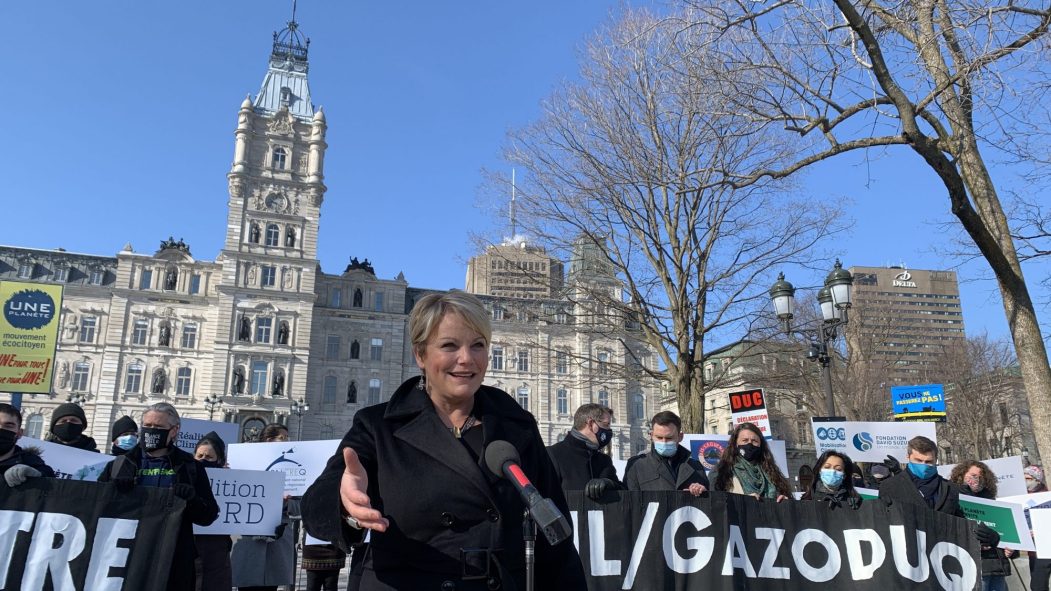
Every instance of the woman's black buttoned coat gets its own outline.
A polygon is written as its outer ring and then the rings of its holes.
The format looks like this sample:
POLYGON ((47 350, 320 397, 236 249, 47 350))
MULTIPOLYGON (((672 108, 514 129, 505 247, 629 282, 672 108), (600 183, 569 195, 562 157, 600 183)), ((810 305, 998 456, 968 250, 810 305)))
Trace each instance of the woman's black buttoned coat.
MULTIPOLYGON (((343 519, 339 489, 344 467, 342 449, 348 445, 355 450, 368 474, 368 494, 373 505, 390 521, 387 532, 373 532, 360 587, 363 591, 397 589, 445 591, 483 589, 523 590, 524 586, 524 548, 522 529, 524 505, 512 484, 489 474, 482 457, 476 460, 460 440, 455 439, 439 418, 426 392, 415 387, 418 377, 403 383, 387 403, 361 409, 328 466, 303 497, 303 520, 308 533, 348 550, 350 545, 361 541, 364 532, 350 528, 343 519)), ((483 385, 476 394, 473 415, 481 420, 483 444, 505 439, 519 451, 523 470, 544 497, 552 499, 569 519, 566 502, 533 417, 503 391, 483 385)), ((571 538, 551 547, 540 533, 536 542, 536 589, 586 590, 583 568, 571 538)))

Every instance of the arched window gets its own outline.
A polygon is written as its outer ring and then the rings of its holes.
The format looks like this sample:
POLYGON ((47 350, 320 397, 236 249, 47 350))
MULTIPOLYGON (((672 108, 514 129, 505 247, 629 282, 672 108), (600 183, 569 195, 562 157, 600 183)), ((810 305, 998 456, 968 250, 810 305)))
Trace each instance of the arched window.
POLYGON ((285 148, 280 146, 274 148, 272 155, 272 168, 278 170, 286 170, 288 152, 285 148))
POLYGON ((359 359, 360 355, 360 345, 358 341, 354 340, 351 345, 350 350, 350 359, 359 359))
POLYGON ((637 421, 645 418, 644 398, 641 394, 637 393, 633 395, 633 416, 637 421))
POLYGON ((191 391, 191 385, 192 369, 188 367, 182 367, 177 370, 175 389, 175 395, 188 396, 191 391))
POLYGON ((265 237, 265 246, 272 247, 280 246, 280 228, 275 224, 269 224, 266 226, 265 237))
POLYGON ((598 404, 605 407, 610 407, 610 396, 608 391, 604 390, 600 390, 598 393, 598 404))
POLYGON ((140 393, 141 390, 144 367, 142 364, 136 362, 129 365, 126 373, 125 388, 125 392, 130 393, 140 393))
POLYGON ((568 415, 568 391, 564 388, 559 388, 556 394, 557 414, 562 415, 568 415))

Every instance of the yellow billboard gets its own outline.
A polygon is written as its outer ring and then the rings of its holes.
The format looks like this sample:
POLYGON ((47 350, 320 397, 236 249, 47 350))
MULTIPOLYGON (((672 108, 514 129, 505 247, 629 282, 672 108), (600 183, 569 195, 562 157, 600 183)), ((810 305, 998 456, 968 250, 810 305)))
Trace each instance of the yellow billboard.
POLYGON ((22 282, 0 281, 0 301, 2 308, 0 315, 0 391, 32 393, 48 393, 51 388, 55 353, 60 321, 63 290, 61 286, 22 282))

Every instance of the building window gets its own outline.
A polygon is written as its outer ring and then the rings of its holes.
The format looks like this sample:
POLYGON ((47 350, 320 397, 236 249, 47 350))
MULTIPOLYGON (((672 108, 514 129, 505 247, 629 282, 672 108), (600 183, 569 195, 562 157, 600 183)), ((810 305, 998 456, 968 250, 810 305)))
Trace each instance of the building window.
POLYGON ((251 376, 250 393, 255 396, 264 396, 267 392, 267 383, 268 365, 266 361, 254 361, 251 366, 251 376))
POLYGON ((188 367, 182 367, 177 370, 175 389, 175 395, 188 396, 191 390, 191 382, 192 370, 188 367))
POLYGON ((152 269, 142 269, 140 276, 139 289, 144 290, 150 289, 152 282, 152 269))
POLYGON ((381 381, 378 379, 374 378, 369 380, 369 385, 367 403, 371 405, 374 404, 378 404, 380 400, 380 395, 381 381))
POLYGON ((97 323, 97 317, 84 315, 81 320, 81 325, 79 339, 80 342, 89 343, 93 343, 95 340, 95 335, 97 323))
POLYGON ((194 323, 185 323, 182 330, 181 345, 182 349, 193 349, 196 347, 197 329, 197 325, 194 323))
POLYGON ((279 170, 285 170, 286 168, 288 154, 286 149, 282 147, 275 147, 272 153, 272 168, 279 170))
POLYGON ((148 321, 140 319, 134 321, 132 335, 131 344, 136 345, 145 345, 147 341, 148 329, 148 321))
POLYGON ((1009 421, 1009 415, 1008 408, 1006 403, 1002 402, 998 404, 998 408, 1001 421, 1001 425, 1007 425, 1009 421))
POLYGON ((25 435, 31 438, 37 439, 41 439, 44 424, 44 420, 42 414, 34 414, 28 418, 25 429, 25 435))
POLYGON ((339 308, 341 305, 341 288, 333 288, 330 292, 330 298, 329 303, 330 307, 335 308, 339 308))
POLYGON ((494 306, 492 312, 492 320, 504 320, 504 309, 499 306, 494 306))
POLYGON ((89 283, 93 285, 101 285, 104 279, 105 271, 98 269, 93 269, 90 274, 89 283))
POLYGON ((325 404, 334 405, 336 401, 337 379, 335 376, 325 376, 323 384, 322 403, 325 404))
POLYGON ((529 350, 518 350, 517 353, 517 368, 519 372, 529 372, 529 350))
POLYGON ((599 352, 598 355, 598 374, 603 376, 608 375, 608 364, 610 356, 609 352, 599 352))
POLYGON ((371 339, 370 354, 370 361, 382 361, 383 344, 383 340, 378 338, 371 339))
POLYGON ((557 414, 562 415, 568 415, 568 391, 564 388, 558 388, 556 395, 556 400, 557 414))
POLYGON ((521 407, 528 410, 529 406, 529 388, 524 386, 518 388, 516 392, 516 397, 517 401, 521 407))
POLYGON ((142 364, 137 363, 133 363, 128 366, 125 383, 125 392, 130 393, 139 393, 141 390, 144 368, 142 364))
POLYGON ((264 317, 260 317, 256 319, 255 343, 269 343, 271 340, 271 335, 273 320, 272 318, 264 317))
POLYGON ((280 246, 280 228, 275 224, 269 224, 266 226, 265 237, 265 246, 272 247, 280 246))
POLYGON ((337 360, 339 357, 341 345, 341 337, 338 335, 333 335, 327 335, 326 344, 326 359, 333 360, 337 360))
POLYGON ((598 393, 598 404, 605 407, 610 407, 610 399, 609 392, 605 390, 600 390, 598 393))
POLYGON ((556 373, 561 374, 568 374, 568 354, 564 351, 556 351, 555 358, 555 369, 556 373))
POLYGON ((276 267, 272 266, 263 266, 261 269, 261 287, 273 287, 276 283, 276 267))
POLYGON ((384 296, 383 292, 376 292, 374 295, 374 310, 381 313, 384 309, 384 296))
POLYGON ((190 279, 189 293, 192 295, 198 294, 200 292, 200 288, 201 278, 200 274, 193 274, 190 279))
POLYGON ((71 390, 75 392, 83 392, 88 390, 88 387, 90 375, 90 364, 86 362, 75 362, 73 372, 71 386, 71 390))
POLYGON ((641 394, 637 393, 633 395, 633 416, 636 420, 640 420, 646 418, 644 400, 644 398, 641 394))
POLYGON ((491 350, 491 366, 493 370, 504 370, 504 351, 502 347, 497 347, 493 346, 491 350))
POLYGON ((54 281, 64 283, 68 281, 69 273, 69 268, 64 266, 56 268, 54 275, 54 281))
POLYGON ((30 262, 23 262, 19 265, 17 277, 21 279, 27 279, 32 278, 33 273, 35 264, 30 262))
POLYGON ((808 443, 811 432, 811 427, 809 423, 805 422, 797 422, 797 428, 798 444, 804 444, 808 443))

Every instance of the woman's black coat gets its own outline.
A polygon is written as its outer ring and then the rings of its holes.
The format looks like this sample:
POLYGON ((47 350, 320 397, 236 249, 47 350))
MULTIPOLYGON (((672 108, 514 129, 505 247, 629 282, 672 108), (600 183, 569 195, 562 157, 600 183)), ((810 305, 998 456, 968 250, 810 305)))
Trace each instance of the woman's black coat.
MULTIPOLYGON (((483 459, 475 460, 461 441, 456 440, 438 416, 427 394, 416 388, 417 377, 402 384, 387 403, 361 409, 328 466, 303 497, 303 520, 309 534, 345 549, 361 541, 364 531, 351 529, 342 518, 339 488, 344 469, 343 447, 354 448, 368 474, 368 492, 372 505, 391 522, 387 532, 371 532, 371 546, 362 575, 361 590, 389 589, 440 590, 489 589, 487 578, 464 580, 464 555, 469 568, 485 569, 484 553, 464 549, 493 549, 495 558, 489 574, 502 578, 502 590, 524 588, 523 502, 511 484, 488 473, 483 459)), ((503 391, 483 385, 476 394, 473 415, 480 419, 484 446, 495 440, 506 440, 518 450, 523 470, 544 497, 552 499, 568 519, 567 505, 533 417, 503 391)), ((536 537, 536 589, 587 589, 581 562, 571 539, 551 547, 541 534, 536 537)))

